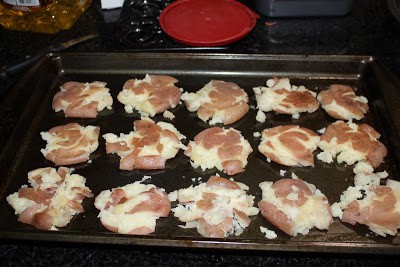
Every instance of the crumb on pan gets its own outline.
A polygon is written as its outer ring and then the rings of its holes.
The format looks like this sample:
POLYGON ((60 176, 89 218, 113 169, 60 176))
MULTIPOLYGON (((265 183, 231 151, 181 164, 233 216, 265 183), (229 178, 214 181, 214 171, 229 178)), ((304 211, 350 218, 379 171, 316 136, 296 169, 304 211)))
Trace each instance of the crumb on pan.
POLYGON ((274 239, 278 236, 277 235, 274 231, 268 229, 268 228, 261 226, 260 225, 260 229, 261 233, 263 233, 267 239, 274 239))
POLYGON ((173 120, 175 117, 175 115, 169 111, 167 110, 163 112, 163 117, 168 119, 173 120))

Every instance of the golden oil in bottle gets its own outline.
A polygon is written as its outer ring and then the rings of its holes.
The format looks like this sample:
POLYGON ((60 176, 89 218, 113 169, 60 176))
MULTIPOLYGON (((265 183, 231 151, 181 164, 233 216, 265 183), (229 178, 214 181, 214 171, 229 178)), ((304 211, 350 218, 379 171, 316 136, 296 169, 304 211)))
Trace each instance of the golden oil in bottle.
POLYGON ((92 0, 0 0, 0 25, 8 29, 14 30, 40 32, 41 33, 55 33, 61 30, 69 29, 90 5, 92 0))

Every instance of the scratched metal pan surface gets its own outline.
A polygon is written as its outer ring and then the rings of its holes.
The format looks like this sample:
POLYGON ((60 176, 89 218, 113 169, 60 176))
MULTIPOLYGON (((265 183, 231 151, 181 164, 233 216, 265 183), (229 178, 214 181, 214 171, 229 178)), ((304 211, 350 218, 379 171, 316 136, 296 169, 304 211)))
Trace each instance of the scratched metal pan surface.
MULTIPOLYGON (((368 98, 370 110, 362 121, 376 128, 382 135, 381 140, 388 148, 389 154, 378 171, 387 170, 391 179, 399 180, 400 144, 399 140, 400 118, 400 84, 377 59, 366 56, 310 56, 207 54, 178 53, 97 53, 93 54, 51 54, 39 62, 13 87, 11 92, 1 104, 1 115, 0 202, 0 238, 8 239, 130 245, 217 249, 320 252, 400 254, 400 240, 399 236, 383 238, 375 235, 364 226, 352 226, 335 219, 328 231, 311 230, 309 234, 290 237, 278 230, 259 215, 252 217, 250 226, 239 236, 215 239, 201 237, 195 229, 183 229, 177 226, 181 223, 172 214, 158 220, 155 233, 148 236, 133 236, 114 234, 104 228, 97 217, 98 211, 94 206, 94 198, 86 198, 83 203, 85 212, 74 217, 69 225, 56 231, 43 231, 17 221, 17 216, 4 198, 27 183, 27 172, 37 168, 55 166, 45 159, 39 151, 46 146, 39 133, 58 125, 75 122, 85 125, 98 125, 101 129, 101 135, 109 132, 117 134, 130 132, 134 121, 140 118, 138 113, 126 114, 122 105, 115 99, 125 81, 132 78, 142 79, 146 73, 171 75, 179 80, 177 85, 187 91, 197 91, 212 79, 218 79, 236 83, 247 91, 250 97, 250 105, 256 106, 252 87, 263 85, 270 77, 290 77, 293 85, 303 85, 317 92, 334 83, 348 84, 356 88, 358 94, 368 98), (113 109, 101 112, 97 119, 77 119, 65 118, 62 112, 56 113, 51 109, 52 98, 62 83, 69 81, 90 82, 95 80, 107 82, 114 100, 113 109), (261 225, 276 231, 278 237, 272 240, 266 239, 259 229, 261 225)), ((295 123, 315 131, 325 127, 334 121, 321 108, 314 113, 302 114, 296 121, 287 115, 268 113, 265 123, 256 122, 256 110, 251 109, 245 117, 231 126, 239 130, 250 143, 254 151, 249 157, 249 162, 244 172, 232 177, 249 186, 249 193, 255 196, 255 204, 261 199, 260 182, 281 180, 280 170, 286 170, 285 177, 289 177, 293 172, 306 181, 316 185, 328 198, 330 204, 338 201, 342 191, 353 184, 352 166, 337 163, 327 164, 316 159, 315 167, 287 167, 267 162, 265 157, 256 150, 260 140, 252 135, 268 127, 295 123)), ((100 136, 99 147, 91 156, 91 163, 73 165, 75 172, 87 178, 86 184, 96 196, 103 190, 125 185, 142 179, 145 174, 152 177, 144 182, 151 183, 169 192, 199 184, 198 176, 204 182, 214 173, 229 177, 215 169, 206 171, 192 168, 187 157, 180 151, 176 157, 166 162, 166 170, 150 171, 122 171, 118 169, 119 158, 114 155, 106 155, 104 139, 100 136)), ((186 143, 202 130, 210 126, 200 121, 181 104, 172 110, 176 117, 172 122, 180 132, 187 136, 186 143)), ((156 115, 154 121, 169 121, 160 115, 156 115)))

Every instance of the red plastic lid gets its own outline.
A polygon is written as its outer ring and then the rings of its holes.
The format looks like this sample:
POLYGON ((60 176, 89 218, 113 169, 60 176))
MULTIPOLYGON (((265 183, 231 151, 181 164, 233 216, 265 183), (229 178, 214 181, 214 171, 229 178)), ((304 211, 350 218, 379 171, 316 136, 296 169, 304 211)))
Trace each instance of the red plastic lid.
POLYGON ((169 5, 161 12, 160 19, 160 24, 165 33, 175 40, 184 44, 195 46, 213 46, 224 45, 239 40, 251 31, 254 27, 259 16, 243 4, 234 0, 179 0, 169 5))

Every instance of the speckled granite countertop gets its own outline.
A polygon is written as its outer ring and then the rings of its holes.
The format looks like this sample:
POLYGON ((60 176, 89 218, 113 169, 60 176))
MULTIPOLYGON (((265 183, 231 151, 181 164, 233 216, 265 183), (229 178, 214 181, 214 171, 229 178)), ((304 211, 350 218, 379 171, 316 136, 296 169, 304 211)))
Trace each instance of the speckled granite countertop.
MULTIPOLYGON (((400 23, 390 14, 386 1, 364 0, 355 0, 352 12, 345 17, 275 18, 261 17, 253 31, 245 38, 218 51, 225 53, 311 54, 370 55, 381 59, 394 74, 400 78, 400 23), (267 26, 264 22, 277 22, 271 26, 267 26)), ((196 251, 190 250, 121 246, 81 245, 75 244, 21 242, 0 240, 0 263, 10 265, 135 265, 190 265, 194 266, 215 265, 229 265, 233 266, 252 265, 310 265, 325 264, 331 266, 356 265, 400 265, 400 260, 395 257, 387 257, 356 255, 293 254, 287 253, 283 254, 262 252, 196 251)), ((157 33, 157 25, 151 24, 147 25, 135 24, 135 13, 128 13, 135 8, 140 11, 142 1, 134 1, 126 2, 118 21, 118 10, 102 12, 99 1, 94 1, 91 7, 70 30, 51 35, 17 32, 0 29, 0 66, 9 64, 43 47, 87 34, 99 34, 97 38, 75 46, 68 50, 72 52, 93 52, 132 51, 170 48, 179 50, 185 47, 175 43, 161 32, 154 36, 147 36, 143 29, 152 26, 157 33), (132 31, 133 26, 137 31, 132 31)), ((19 77, 13 77, 9 80, 0 82, 0 92, 3 96, 19 77)))

